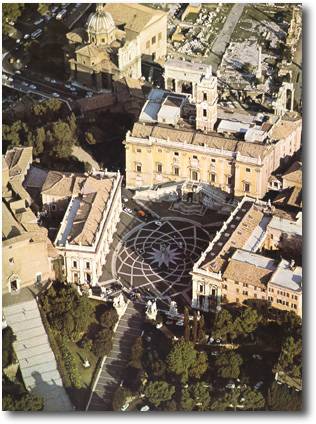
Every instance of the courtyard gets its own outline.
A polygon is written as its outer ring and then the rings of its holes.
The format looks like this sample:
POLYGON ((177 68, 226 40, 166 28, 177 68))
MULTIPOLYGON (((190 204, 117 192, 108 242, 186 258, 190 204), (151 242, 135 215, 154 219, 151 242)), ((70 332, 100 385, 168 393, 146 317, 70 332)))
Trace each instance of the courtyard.
POLYGON ((190 274, 194 264, 208 245, 211 236, 198 222, 182 217, 165 217, 158 221, 151 221, 140 224, 124 235, 121 241, 117 244, 112 257, 112 276, 124 285, 128 290, 136 290, 145 296, 157 298, 168 307, 171 299, 183 296, 188 302, 190 298, 191 282, 190 274))

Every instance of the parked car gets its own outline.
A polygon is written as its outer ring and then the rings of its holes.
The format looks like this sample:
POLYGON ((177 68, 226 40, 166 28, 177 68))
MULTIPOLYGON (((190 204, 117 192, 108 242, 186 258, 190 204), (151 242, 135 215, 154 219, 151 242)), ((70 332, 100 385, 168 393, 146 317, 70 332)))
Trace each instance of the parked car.
POLYGON ((36 90, 37 88, 38 87, 33 84, 32 83, 29 87, 33 90, 36 90))
POLYGON ((58 98, 61 96, 57 93, 56 92, 52 93, 52 97, 53 96, 57 98, 58 98))

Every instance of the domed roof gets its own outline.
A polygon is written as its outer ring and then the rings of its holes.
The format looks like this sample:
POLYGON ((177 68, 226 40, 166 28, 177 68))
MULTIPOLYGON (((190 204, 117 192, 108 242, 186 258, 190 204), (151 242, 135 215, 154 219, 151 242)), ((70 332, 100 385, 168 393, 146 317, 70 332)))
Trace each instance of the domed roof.
POLYGON ((91 14, 89 17, 87 24, 87 30, 88 32, 97 33, 106 33, 108 34, 115 29, 115 24, 113 19, 110 13, 104 11, 103 6, 98 5, 97 8, 96 12, 91 14))

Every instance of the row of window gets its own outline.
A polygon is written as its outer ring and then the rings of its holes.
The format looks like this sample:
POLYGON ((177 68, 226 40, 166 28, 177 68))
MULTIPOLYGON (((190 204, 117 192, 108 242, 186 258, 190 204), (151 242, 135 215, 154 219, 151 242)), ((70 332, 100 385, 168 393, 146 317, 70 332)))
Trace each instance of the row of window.
MULTIPOLYGON (((195 181, 199 181, 199 175, 198 171, 192 170, 191 173, 191 179, 195 181)), ((177 166, 173 166, 173 173, 176 177, 180 175, 180 168, 177 166)), ((163 172, 163 168, 162 164, 158 163, 156 168, 157 172, 157 173, 161 174, 163 172)), ((216 183, 216 176, 215 172, 210 174, 210 179, 212 183, 216 183)), ((142 166, 139 162, 137 165, 136 163, 136 172, 141 174, 142 170, 142 166)), ((231 185, 232 183, 232 176, 227 176, 227 185, 231 185)), ((249 182, 244 184, 245 191, 250 191, 250 186, 249 182)))
POLYGON ((292 309, 297 309, 297 305, 293 303, 290 304, 289 301, 287 301, 280 299, 276 298, 278 299, 276 299, 270 296, 268 298, 269 301, 286 306, 291 306, 292 309))
MULTIPOLYGON (((262 288, 260 289, 256 286, 253 286, 253 289, 256 291, 257 290, 261 290, 261 292, 266 292, 266 289, 262 288)), ((248 283, 247 283, 243 283, 243 287, 247 287, 248 289, 249 285, 248 283)), ((239 285, 239 282, 235 281, 235 285, 239 285)), ((236 290, 238 290, 237 288, 236 290)))
MULTIPOLYGON (((78 263, 75 259, 72 264, 73 269, 78 269, 78 263)), ((85 267, 86 269, 90 269, 90 262, 86 261, 85 263, 85 267)))
MULTIPOLYGON (((157 38, 156 36, 153 36, 151 39, 146 42, 146 49, 149 49, 150 48, 150 44, 152 45, 156 44, 157 38)), ((161 31, 158 35, 158 43, 162 38, 162 34, 161 31)))
MULTIPOLYGON (((296 300, 298 299, 297 295, 290 295, 290 293, 278 290, 276 290, 276 293, 279 295, 290 298, 291 296, 291 298, 296 300)), ((269 292, 274 293, 274 289, 273 288, 269 288, 269 292)))

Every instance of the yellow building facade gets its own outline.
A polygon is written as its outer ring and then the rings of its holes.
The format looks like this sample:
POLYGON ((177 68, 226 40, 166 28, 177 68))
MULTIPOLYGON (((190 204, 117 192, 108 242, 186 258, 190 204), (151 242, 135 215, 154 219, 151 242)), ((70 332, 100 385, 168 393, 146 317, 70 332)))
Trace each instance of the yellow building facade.
POLYGON ((131 131, 127 133, 125 140, 126 158, 126 186, 131 189, 135 189, 168 182, 178 182, 189 180, 206 183, 218 188, 231 195, 241 197, 245 195, 255 198, 263 198, 267 191, 269 178, 272 172, 279 167, 281 160, 292 155, 301 147, 301 120, 289 121, 282 117, 275 125, 270 134, 271 138, 276 133, 279 126, 287 127, 287 131, 279 139, 275 139, 269 144, 241 141, 214 133, 205 134, 195 130, 185 130, 154 124, 136 123, 131 131))

